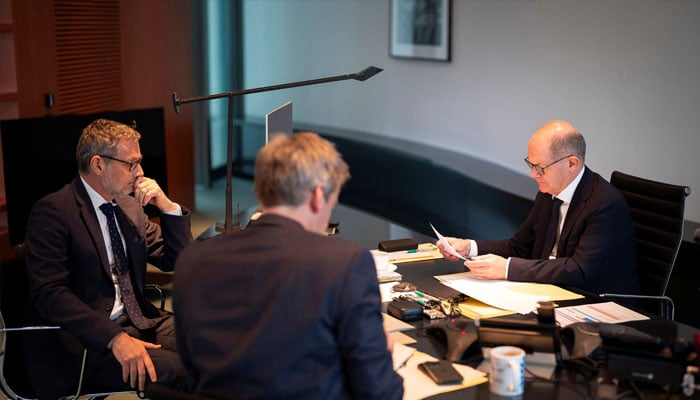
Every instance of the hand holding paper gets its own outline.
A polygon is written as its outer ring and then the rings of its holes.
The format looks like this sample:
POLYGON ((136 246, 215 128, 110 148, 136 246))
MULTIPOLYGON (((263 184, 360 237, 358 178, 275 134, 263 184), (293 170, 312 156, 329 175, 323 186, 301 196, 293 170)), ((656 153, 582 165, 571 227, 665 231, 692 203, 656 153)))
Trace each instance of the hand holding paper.
POLYGON ((507 259, 503 257, 492 254, 485 254, 485 255, 473 257, 465 263, 474 277, 485 279, 497 279, 501 280, 506 278, 506 271, 507 259))
POLYGON ((451 245, 447 239, 437 231, 435 227, 430 223, 431 228, 432 228, 436 235, 440 243, 447 252, 452 255, 458 258, 466 261, 467 259, 456 251, 451 245))

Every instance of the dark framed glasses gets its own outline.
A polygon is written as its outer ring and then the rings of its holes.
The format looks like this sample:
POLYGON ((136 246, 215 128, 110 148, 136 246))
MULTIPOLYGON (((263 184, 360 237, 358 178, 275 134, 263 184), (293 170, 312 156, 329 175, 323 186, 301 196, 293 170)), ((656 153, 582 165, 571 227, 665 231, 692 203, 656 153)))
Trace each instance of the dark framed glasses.
POLYGON ((109 156, 101 154, 97 154, 101 157, 112 160, 120 162, 128 165, 128 168, 129 172, 133 172, 136 168, 137 166, 141 164, 142 160, 142 158, 139 159, 135 161, 131 162, 123 160, 109 156))
POLYGON ((545 169, 569 157, 574 156, 573 154, 568 154, 570 155, 565 156, 550 163, 544 166, 542 166, 538 164, 534 164, 530 162, 528 157, 527 156, 524 160, 529 169, 531 170, 534 168, 537 173, 541 175, 545 175, 545 169))

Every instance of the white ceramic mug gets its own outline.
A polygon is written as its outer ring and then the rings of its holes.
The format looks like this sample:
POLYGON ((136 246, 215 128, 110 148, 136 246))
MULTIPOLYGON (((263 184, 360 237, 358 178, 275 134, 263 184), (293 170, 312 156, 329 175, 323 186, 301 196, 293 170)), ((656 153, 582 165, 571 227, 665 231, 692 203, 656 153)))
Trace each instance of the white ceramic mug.
POLYGON ((490 391, 495 394, 503 396, 513 396, 523 394, 525 383, 524 375, 525 363, 525 351, 519 347, 509 346, 500 346, 491 349, 489 353, 490 369, 489 382, 490 380, 490 391))

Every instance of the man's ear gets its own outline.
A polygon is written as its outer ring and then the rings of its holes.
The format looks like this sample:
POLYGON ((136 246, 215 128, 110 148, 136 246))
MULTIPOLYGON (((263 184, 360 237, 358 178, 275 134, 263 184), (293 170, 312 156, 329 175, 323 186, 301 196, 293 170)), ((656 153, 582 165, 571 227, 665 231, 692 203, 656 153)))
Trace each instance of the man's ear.
POLYGON ((326 200, 324 194, 323 187, 322 185, 318 185, 314 187, 311 193, 310 200, 310 204, 311 210, 315 213, 319 212, 325 204, 326 200))
POLYGON ((90 171, 95 174, 99 175, 104 172, 105 168, 105 163, 103 158, 97 155, 93 155, 90 160, 89 167, 90 165, 90 171))
POLYGON ((568 158, 569 168, 573 170, 578 169, 576 168, 580 165, 581 161, 577 156, 573 156, 568 158))

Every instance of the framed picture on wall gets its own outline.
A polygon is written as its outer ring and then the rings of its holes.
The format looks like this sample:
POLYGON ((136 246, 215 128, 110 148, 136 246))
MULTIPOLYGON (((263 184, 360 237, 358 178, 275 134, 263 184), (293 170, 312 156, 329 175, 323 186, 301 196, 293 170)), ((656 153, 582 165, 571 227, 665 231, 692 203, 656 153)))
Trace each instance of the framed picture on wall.
POLYGON ((390 56, 398 58, 424 59, 438 61, 450 61, 451 0, 390 0, 390 56))

